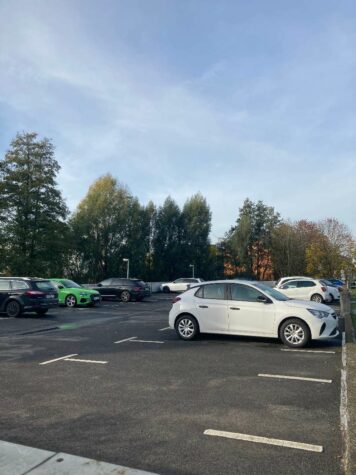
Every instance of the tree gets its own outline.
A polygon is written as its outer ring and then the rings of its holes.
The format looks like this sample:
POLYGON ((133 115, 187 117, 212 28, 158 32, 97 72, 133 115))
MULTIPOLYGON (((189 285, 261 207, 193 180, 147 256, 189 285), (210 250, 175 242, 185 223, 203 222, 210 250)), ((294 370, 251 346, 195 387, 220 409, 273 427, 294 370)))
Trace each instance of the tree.
POLYGON ((70 225, 72 233, 73 251, 69 271, 73 276, 81 279, 85 277, 91 280, 98 280, 111 276, 125 275, 125 265, 122 258, 130 258, 132 274, 137 272, 137 261, 144 258, 145 250, 138 250, 139 242, 143 235, 140 225, 143 213, 137 199, 130 194, 126 187, 118 183, 109 173, 93 182, 86 196, 79 204, 70 221, 70 225), (77 276, 76 272, 81 272, 77 276))
POLYGON ((182 249, 183 257, 187 270, 190 264, 194 264, 196 275, 206 276, 209 272, 212 263, 210 257, 210 243, 209 236, 211 228, 211 212, 205 198, 199 193, 194 195, 185 202, 182 213, 182 249))
POLYGON ((57 187, 56 177, 60 169, 58 162, 54 159, 54 147, 50 140, 46 139, 39 140, 37 133, 23 133, 17 135, 11 144, 10 149, 6 154, 4 160, 0 162, 0 190, 2 241, 6 240, 7 244, 2 246, 4 265, 8 273, 24 275, 44 275, 60 273, 64 263, 64 257, 66 250, 66 242, 67 228, 65 221, 68 211, 60 192, 57 187))
POLYGON ((275 213, 274 208, 267 206, 261 201, 254 203, 250 200, 246 199, 239 213, 235 227, 232 227, 227 235, 227 244, 233 259, 238 262, 241 271, 250 276, 254 276, 258 279, 264 279, 272 270, 271 258, 272 236, 272 231, 280 222, 280 217, 279 213, 275 213))
POLYGON ((162 280, 170 280, 182 275, 185 270, 184 258, 182 260, 182 215, 178 206, 171 197, 167 197, 163 205, 158 209, 155 224, 155 229, 153 241, 154 256, 153 260, 154 274, 155 278, 162 280))

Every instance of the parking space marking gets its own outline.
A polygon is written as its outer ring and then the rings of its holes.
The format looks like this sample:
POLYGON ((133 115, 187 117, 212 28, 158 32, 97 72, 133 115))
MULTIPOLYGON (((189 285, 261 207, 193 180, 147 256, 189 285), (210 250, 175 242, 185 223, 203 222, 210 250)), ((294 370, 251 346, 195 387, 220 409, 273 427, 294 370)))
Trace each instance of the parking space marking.
POLYGON ((67 358, 74 357, 72 356, 76 356, 79 354, 69 354, 71 355, 67 355, 59 358, 54 359, 39 363, 40 365, 44 365, 56 362, 56 361, 63 360, 67 358))
POLYGON ((122 340, 116 341, 115 340, 114 344, 119 344, 124 342, 133 340, 137 338, 136 336, 132 336, 134 337, 127 338, 122 340))
POLYGON ((292 352, 297 352, 314 353, 332 354, 336 354, 336 352, 335 351, 323 350, 312 350, 294 349, 281 349, 281 351, 292 352))
POLYGON ((102 364, 106 364, 109 362, 105 361, 89 360, 73 358, 65 358, 64 361, 73 361, 85 363, 91 363, 102 364))
POLYGON ((270 438, 239 433, 220 431, 209 429, 204 431, 204 434, 207 435, 227 438, 246 441, 279 446, 320 453, 323 452, 323 446, 304 443, 297 442, 286 440, 270 438))
POLYGON ((159 331, 171 330, 171 327, 165 327, 158 330, 159 331))
POLYGON ((165 342, 161 341, 157 341, 145 340, 134 339, 131 339, 130 342, 134 342, 147 343, 153 343, 162 344, 165 342))
POLYGON ((332 380, 324 379, 313 378, 294 376, 279 375, 267 374, 258 374, 259 377, 273 378, 278 379, 299 380, 304 381, 314 382, 325 383, 332 383, 332 380))

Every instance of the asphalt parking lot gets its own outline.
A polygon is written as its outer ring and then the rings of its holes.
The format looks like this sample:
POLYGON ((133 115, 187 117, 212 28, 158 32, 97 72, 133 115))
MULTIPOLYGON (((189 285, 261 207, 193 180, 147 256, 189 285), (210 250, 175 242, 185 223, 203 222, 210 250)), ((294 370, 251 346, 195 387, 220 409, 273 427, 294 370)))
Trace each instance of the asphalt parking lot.
POLYGON ((16 320, 0 316, 0 439, 52 451, 68 453, 164 474, 341 474, 342 441, 340 431, 340 380, 341 348, 339 339, 314 343, 305 351, 288 351, 276 340, 239 337, 204 335, 192 343, 179 340, 174 331, 167 329, 171 296, 154 295, 146 301, 126 303, 109 301, 96 308, 55 309, 47 317, 27 316, 16 320), (284 446, 286 441, 296 443, 294 447, 284 446), (272 445, 278 439, 281 445, 272 445), (289 379, 280 376, 302 378, 289 379))

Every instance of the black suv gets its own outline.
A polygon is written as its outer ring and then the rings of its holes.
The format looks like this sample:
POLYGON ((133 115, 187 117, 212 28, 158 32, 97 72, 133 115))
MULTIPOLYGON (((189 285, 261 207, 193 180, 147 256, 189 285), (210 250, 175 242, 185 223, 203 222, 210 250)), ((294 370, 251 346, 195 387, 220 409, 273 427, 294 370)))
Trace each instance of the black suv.
POLYGON ((48 280, 37 278, 15 277, 0 277, 0 312, 4 312, 10 317, 19 317, 22 313, 29 312, 35 312, 39 315, 45 315, 50 308, 58 307, 58 296, 57 291, 54 287, 48 280))
POLYGON ((128 302, 133 299, 137 300, 137 301, 141 300, 145 297, 150 295, 150 289, 148 285, 141 280, 132 278, 111 278, 104 280, 97 284, 91 285, 87 285, 87 287, 96 290, 101 294, 102 298, 109 298, 115 297, 119 299, 124 302, 128 302))

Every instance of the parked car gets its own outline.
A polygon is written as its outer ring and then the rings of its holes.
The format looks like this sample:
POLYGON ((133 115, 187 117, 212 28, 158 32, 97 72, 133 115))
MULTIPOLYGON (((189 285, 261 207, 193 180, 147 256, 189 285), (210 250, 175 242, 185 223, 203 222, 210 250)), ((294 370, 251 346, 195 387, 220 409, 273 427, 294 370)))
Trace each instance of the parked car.
POLYGON ((110 278, 104 280, 97 284, 86 286, 89 288, 96 290, 101 294, 102 298, 118 298, 124 302, 128 302, 133 299, 139 301, 150 295, 150 289, 148 285, 140 279, 130 278, 110 278))
POLYGON ((0 312, 4 312, 10 317, 19 317, 24 313, 31 312, 35 312, 39 315, 43 315, 47 313, 49 309, 53 308, 58 306, 58 296, 56 288, 48 280, 36 278, 18 277, 0 277, 0 312))
POLYGON ((311 300, 320 303, 327 302, 331 302, 332 298, 330 295, 331 287, 328 287, 319 280, 315 279, 307 278, 300 278, 302 279, 289 280, 281 285, 275 287, 278 291, 282 293, 286 296, 292 299, 307 300, 311 300))
POLYGON ((339 287, 333 284, 329 281, 324 279, 320 279, 320 282, 326 285, 331 298, 331 302, 338 301, 340 301, 340 296, 339 287))
POLYGON ((200 278, 180 278, 170 282, 161 284, 161 291, 166 293, 173 292, 182 292, 188 289, 189 287, 200 283, 204 280, 200 278))
POLYGON ((311 339, 327 339, 338 335, 338 320, 333 309, 323 304, 290 299, 278 291, 262 283, 237 280, 217 281, 204 283, 197 287, 192 288, 174 299, 169 315, 169 326, 177 332, 178 336, 184 340, 191 340, 196 337, 199 332, 279 338, 288 346, 296 348, 306 346, 311 339))
POLYGON ((91 289, 85 288, 71 280, 68 279, 54 278, 49 279, 56 289, 57 287, 59 303, 61 305, 65 305, 68 307, 74 307, 77 305, 93 305, 101 303, 101 296, 99 292, 91 289))
POLYGON ((301 276, 285 276, 287 277, 283 277, 278 280, 275 286, 275 288, 280 288, 282 285, 291 280, 300 279, 312 279, 311 277, 301 276))
POLYGON ((329 282, 331 282, 334 286, 341 287, 345 286, 345 282, 341 281, 343 280, 332 278, 329 278, 325 279, 329 282))

